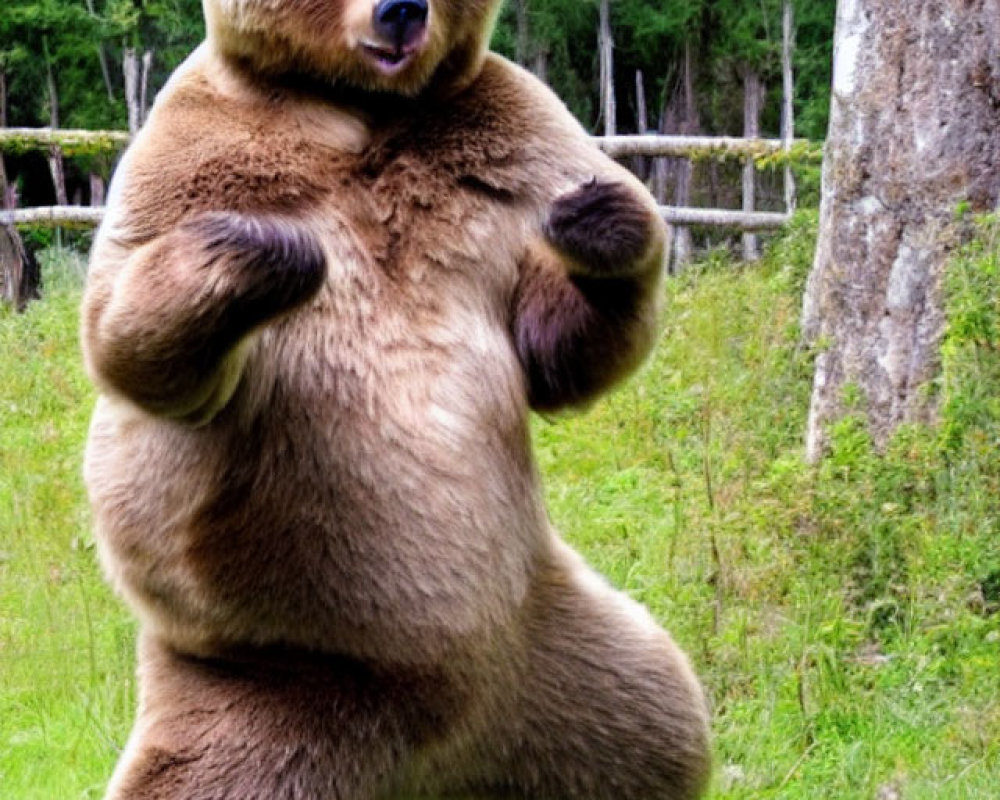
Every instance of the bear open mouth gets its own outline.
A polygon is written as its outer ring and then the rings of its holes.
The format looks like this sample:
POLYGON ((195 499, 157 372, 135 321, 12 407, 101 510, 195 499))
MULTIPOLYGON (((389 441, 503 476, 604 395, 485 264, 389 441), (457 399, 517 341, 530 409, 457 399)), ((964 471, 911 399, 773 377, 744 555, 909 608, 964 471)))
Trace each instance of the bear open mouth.
POLYGON ((403 64, 410 60, 414 53, 416 48, 410 47, 396 48, 387 48, 364 42, 363 47, 366 53, 382 71, 393 72, 401 68, 403 64))

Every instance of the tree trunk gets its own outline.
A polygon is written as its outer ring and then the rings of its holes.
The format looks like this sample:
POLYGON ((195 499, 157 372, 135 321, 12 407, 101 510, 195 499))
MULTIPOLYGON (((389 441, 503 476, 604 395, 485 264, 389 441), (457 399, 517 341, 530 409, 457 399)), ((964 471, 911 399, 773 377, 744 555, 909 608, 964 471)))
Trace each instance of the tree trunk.
MULTIPOLYGON (((792 59, 794 47, 794 24, 792 0, 783 0, 782 73, 783 96, 781 122, 781 134, 786 154, 790 151, 794 137, 794 81, 792 59)), ((790 164, 786 164, 784 171, 784 199, 786 213, 793 213, 796 205, 796 190, 794 174, 790 164)))
POLYGON ((648 119, 648 114, 643 73, 641 70, 636 70, 635 80, 636 88, 636 128, 638 134, 645 134, 649 132, 648 119))
MULTIPOLYGON (((43 52, 46 68, 46 79, 50 116, 50 127, 54 130, 59 128, 59 100, 56 79, 48 46, 47 39, 42 37, 43 52)), ((65 177, 64 161, 62 151, 58 146, 51 146, 48 150, 48 160, 52 177, 57 205, 68 205, 65 177)))
POLYGON ((532 61, 532 71, 542 82, 547 82, 548 70, 548 52, 543 48, 539 47, 532 61))
MULTIPOLYGON (((685 41, 682 81, 682 113, 679 133, 686 136, 693 135, 699 127, 694 94, 691 50, 690 43, 685 41)), ((693 255, 693 242, 690 228, 680 226, 675 232, 673 243, 673 257, 671 271, 677 274, 688 265, 693 255)), ((689 158, 677 161, 674 205, 684 208, 690 206, 690 198, 693 174, 693 164, 689 158)))
POLYGON ((610 18, 610 0, 601 0, 599 12, 599 32, 600 74, 602 109, 602 114, 604 122, 604 135, 611 136, 616 135, 616 119, 617 115, 614 82, 614 60, 613 56, 614 46, 610 18))
MULTIPOLYGON (((23 243, 14 225, 0 227, 0 300, 15 306, 20 306, 21 287, 25 264, 23 243)), ((2 153, 0 153, 0 209, 7 208, 14 194, 10 191, 2 153)), ((0 128, 5 128, 7 124, 7 88, 6 71, 0 68, 0 128)))
POLYGON ((881 447, 901 422, 933 420, 935 409, 932 387, 939 370, 939 347, 944 324, 941 281, 949 252, 961 241, 963 231, 955 216, 959 202, 984 212, 997 208, 1000 192, 1000 0, 910 0, 857 0, 839 3, 836 31, 831 121, 824 162, 819 241, 804 300, 803 329, 808 340, 824 343, 817 357, 807 436, 807 457, 817 460, 825 450, 827 425, 844 412, 844 387, 857 386, 873 440, 881 447))
MULTIPOLYGON (((96 46, 100 67, 108 98, 112 102, 116 101, 111 78, 106 49, 103 41, 99 41, 96 46)), ((93 0, 85 0, 86 7, 90 16, 96 19, 98 18, 95 8, 93 0)))
MULTIPOLYGON (((11 197, 11 193, 8 187, 9 183, 6 171, 4 157, 2 152, 0 152, 0 209, 8 208, 8 202, 11 197)), ((0 67, 0 129, 7 127, 7 78, 6 71, 0 67)))
POLYGON ((516 30, 515 51, 515 59, 518 64, 527 67, 529 63, 530 35, 528 10, 527 6, 528 0, 516 0, 515 5, 516 30))
POLYGON ((516 22, 515 59, 519 64, 529 69, 542 81, 547 81, 548 61, 548 52, 532 35, 528 0, 516 0, 514 5, 516 22))
POLYGON ((123 73, 125 97, 126 101, 129 133, 133 135, 137 133, 141 125, 141 112, 139 84, 140 83, 139 66, 136 50, 130 47, 125 47, 123 53, 123 73))
POLYGON ((18 311, 23 310, 29 300, 40 297, 41 274, 38 263, 32 254, 28 252, 16 228, 12 225, 0 225, 0 301, 10 304, 18 311))
MULTIPOLYGON (((654 158, 653 167, 653 194, 660 205, 664 205, 666 201, 673 163, 673 159, 661 156, 654 158)), ((664 90, 663 99, 660 111, 657 129, 661 135, 666 135, 676 128, 675 109, 669 91, 664 90)))
POLYGON ((0 226, 0 299, 6 304, 17 307, 20 290, 24 264, 20 257, 19 236, 15 228, 11 226, 0 226))
MULTIPOLYGON (((636 70, 635 79, 636 105, 636 134, 645 135, 649 129, 647 104, 645 90, 644 77, 641 70, 636 70)), ((644 182, 649 176, 649 159, 643 156, 635 156, 632 160, 632 171, 644 182)))
POLYGON ((139 121, 140 127, 145 124, 149 108, 148 101, 148 91, 149 77, 152 67, 154 51, 147 50, 143 53, 139 97, 139 121))
POLYGON ((68 205, 68 199, 66 187, 64 158, 61 149, 55 146, 49 148, 48 155, 48 161, 55 191, 56 205, 63 206, 68 205))
POLYGON ((90 205, 93 207, 102 207, 105 203, 105 184, 102 176, 96 173, 90 173, 89 177, 90 191, 90 205))
MULTIPOLYGON (((743 72, 744 92, 744 138, 760 138, 760 117, 764 94, 763 85, 758 72, 748 65, 743 72)), ((756 167, 753 158, 747 158, 744 165, 742 187, 743 211, 748 213, 756 211, 756 167)), ((753 233, 744 233, 742 239, 743 257, 745 261, 757 261, 760 256, 758 237, 753 233)))

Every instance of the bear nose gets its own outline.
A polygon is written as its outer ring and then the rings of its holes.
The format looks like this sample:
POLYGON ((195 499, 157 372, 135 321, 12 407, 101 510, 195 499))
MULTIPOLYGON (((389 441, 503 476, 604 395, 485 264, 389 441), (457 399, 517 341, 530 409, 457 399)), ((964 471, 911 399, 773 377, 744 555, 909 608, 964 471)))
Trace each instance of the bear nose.
POLYGON ((428 14, 428 0, 380 0, 374 11, 374 27, 377 34, 393 44, 399 49, 414 42, 424 30, 428 14))

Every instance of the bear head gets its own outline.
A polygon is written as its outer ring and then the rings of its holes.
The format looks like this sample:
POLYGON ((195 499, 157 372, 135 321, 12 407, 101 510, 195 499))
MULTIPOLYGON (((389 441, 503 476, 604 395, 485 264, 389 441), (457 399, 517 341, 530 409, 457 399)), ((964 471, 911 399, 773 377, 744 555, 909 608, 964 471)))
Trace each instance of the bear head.
POLYGON ((235 59, 256 72, 273 76, 302 75, 334 86, 415 97, 432 86, 444 91, 462 88, 475 78, 482 64, 502 0, 203 0, 209 42, 220 54, 235 59))

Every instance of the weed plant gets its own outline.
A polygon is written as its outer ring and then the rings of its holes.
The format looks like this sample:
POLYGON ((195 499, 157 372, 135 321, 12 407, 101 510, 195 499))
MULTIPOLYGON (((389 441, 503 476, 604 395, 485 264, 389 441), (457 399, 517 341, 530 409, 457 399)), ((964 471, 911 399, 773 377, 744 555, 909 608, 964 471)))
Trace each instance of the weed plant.
MULTIPOLYGON (((768 248, 764 261, 749 268, 715 252, 666 285, 663 333, 656 351, 639 376, 581 416, 536 420, 534 435, 551 514, 558 528, 615 584, 648 605, 688 652, 705 683, 713 707, 716 759, 712 798, 988 799, 1000 797, 1000 256, 1000 221, 986 221, 974 243, 957 255, 947 274, 948 328, 942 351, 940 419, 935 426, 903 428, 882 454, 874 451, 860 411, 834 426, 830 454, 816 467, 804 464, 803 438, 811 384, 811 353, 799 343, 800 298, 814 247, 815 215, 805 212, 768 248)), ((98 797, 128 731, 134 704, 133 656, 134 624, 98 576, 80 476, 81 453, 93 394, 82 373, 76 342, 79 272, 65 256, 45 264, 46 297, 22 316, 0 311, 0 754, 0 799, 98 797)))

